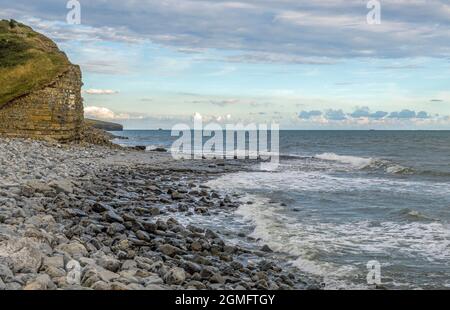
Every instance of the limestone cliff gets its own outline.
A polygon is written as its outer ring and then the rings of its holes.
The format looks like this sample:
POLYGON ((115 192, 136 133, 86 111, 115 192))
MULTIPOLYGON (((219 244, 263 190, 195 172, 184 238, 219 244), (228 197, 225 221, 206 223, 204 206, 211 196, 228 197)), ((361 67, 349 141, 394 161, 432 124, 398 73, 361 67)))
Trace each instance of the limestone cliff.
POLYGON ((11 137, 44 138, 50 138, 61 141, 69 141, 79 139, 83 124, 83 106, 81 94, 82 80, 80 67, 70 63, 66 55, 60 51, 54 42, 24 25, 16 22, 2 20, 0 24, 0 135, 11 137))

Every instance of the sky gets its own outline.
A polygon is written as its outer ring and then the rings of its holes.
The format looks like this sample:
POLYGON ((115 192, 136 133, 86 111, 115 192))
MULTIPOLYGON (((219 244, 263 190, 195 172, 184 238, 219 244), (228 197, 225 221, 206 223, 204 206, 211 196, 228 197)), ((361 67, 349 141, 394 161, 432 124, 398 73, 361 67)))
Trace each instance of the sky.
POLYGON ((0 18, 12 18, 25 23, 56 41, 72 62, 82 67, 84 85, 83 92, 86 116, 124 124, 126 129, 141 129, 170 128, 177 123, 189 123, 195 115, 202 114, 204 122, 231 123, 277 123, 284 129, 450 129, 450 2, 446 0, 380 0, 380 16, 373 4, 379 1, 359 0, 234 0, 80 0, 81 24, 69 24, 66 16, 72 12, 74 1, 61 0, 17 1, 0 0, 0 18), (378 24, 373 17, 379 17, 378 24))

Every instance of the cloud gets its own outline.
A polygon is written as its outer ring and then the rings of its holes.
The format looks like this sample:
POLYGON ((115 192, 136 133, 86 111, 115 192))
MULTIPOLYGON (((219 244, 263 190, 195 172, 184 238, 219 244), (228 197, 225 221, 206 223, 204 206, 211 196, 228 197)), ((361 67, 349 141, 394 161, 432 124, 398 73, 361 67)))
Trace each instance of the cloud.
POLYGON ((347 115, 341 110, 336 110, 330 109, 325 112, 324 117, 329 120, 337 121, 341 121, 347 119, 347 115))
POLYGON ((224 100, 210 100, 209 102, 214 105, 216 105, 222 107, 229 105, 234 105, 239 103, 241 101, 237 99, 226 99, 224 100))
POLYGON ((354 118, 365 117, 370 117, 370 111, 368 107, 361 107, 363 108, 359 108, 352 113, 349 115, 354 118))
POLYGON ((353 112, 348 115, 353 118, 363 118, 380 119, 385 117, 390 113, 383 111, 377 111, 373 113, 371 113, 369 107, 360 107, 362 108, 358 108, 353 112))
POLYGON ((117 94, 120 92, 118 91, 106 89, 87 89, 82 92, 91 95, 112 95, 117 94))
POLYGON ((117 113, 105 107, 90 106, 84 108, 84 113, 86 118, 90 118, 102 120, 122 120, 137 119, 141 119, 145 116, 134 115, 134 116, 128 113, 117 113))
POLYGON ((421 119, 426 119, 430 118, 430 117, 428 113, 424 111, 421 111, 417 113, 416 118, 421 119))
POLYGON ((411 110, 406 109, 399 112, 392 112, 389 114, 389 118, 405 119, 409 119, 416 118, 416 114, 417 115, 415 111, 411 111, 411 110))
POLYGON ((432 99, 429 101, 435 103, 439 102, 443 102, 445 100, 437 99, 432 99))
MULTIPOLYGON (((226 1, 208 0, 152 0, 140 1, 138 6, 134 0, 95 0, 82 2, 82 26, 70 27, 63 22, 68 11, 60 0, 41 0, 25 4, 21 1, 0 0, 0 17, 11 17, 28 22, 61 42, 70 40, 111 41, 131 44, 146 40, 188 53, 201 53, 208 50, 226 50, 236 52, 224 58, 231 62, 300 63, 325 64, 356 57, 390 59, 425 57, 448 58, 450 54, 450 3, 446 0, 397 0, 382 4, 382 17, 380 25, 368 25, 366 21, 367 1, 355 0, 324 0, 320 1, 276 0, 259 1, 251 0, 226 1)), ((401 64, 388 69, 414 69, 414 66, 401 64)))
POLYGON ((412 122, 416 124, 429 124, 446 122, 450 116, 438 116, 440 115, 431 116, 427 111, 421 111, 417 112, 412 110, 405 109, 400 111, 395 111, 391 112, 381 111, 371 112, 368 107, 361 107, 352 112, 347 113, 342 110, 337 110, 331 109, 323 111, 303 111, 299 113, 299 119, 303 121, 312 122, 316 122, 319 124, 340 123, 349 125, 350 124, 364 125, 377 124, 400 125, 405 122, 412 122))
POLYGON ((377 119, 381 119, 387 116, 390 113, 383 111, 378 111, 370 114, 370 118, 377 119))
POLYGON ((302 119, 311 119, 313 117, 321 116, 322 114, 322 112, 320 111, 314 110, 312 111, 301 111, 299 114, 299 118, 302 119))

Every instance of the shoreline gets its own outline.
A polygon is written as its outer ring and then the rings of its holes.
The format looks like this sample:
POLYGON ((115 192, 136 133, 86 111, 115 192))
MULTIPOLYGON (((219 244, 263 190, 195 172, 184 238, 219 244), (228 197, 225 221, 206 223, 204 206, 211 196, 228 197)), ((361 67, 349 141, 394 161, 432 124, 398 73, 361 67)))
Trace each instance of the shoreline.
POLYGON ((2 180, 0 184, 0 289, 83 289, 106 290, 213 289, 317 289, 317 283, 308 283, 295 267, 281 267, 267 248, 245 248, 233 245, 213 229, 204 229, 200 223, 185 225, 179 223, 182 214, 189 217, 194 215, 213 216, 221 212, 234 212, 239 206, 239 197, 224 194, 203 184, 223 174, 251 169, 247 162, 210 160, 193 161, 189 160, 174 161, 169 153, 147 152, 98 146, 62 145, 39 141, 15 139, 0 139, 0 161, 2 169, 2 180))

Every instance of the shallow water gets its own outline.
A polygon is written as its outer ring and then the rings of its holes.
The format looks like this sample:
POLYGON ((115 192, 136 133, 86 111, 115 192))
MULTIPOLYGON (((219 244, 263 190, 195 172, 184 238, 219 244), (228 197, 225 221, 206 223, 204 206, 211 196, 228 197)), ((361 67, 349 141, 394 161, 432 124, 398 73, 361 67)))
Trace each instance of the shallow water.
MULTIPOLYGON (((450 131, 281 131, 280 138, 281 165, 278 171, 228 174, 210 183, 222 190, 239 191, 247 194, 254 204, 243 204, 228 225, 229 229, 243 230, 242 225, 247 225, 253 236, 274 249, 285 253, 287 259, 303 271, 323 278, 328 288, 366 288, 367 261, 375 260, 380 261, 382 282, 387 288, 450 288, 450 131)), ((167 131, 128 132, 120 133, 132 137, 128 143, 169 147, 174 139, 167 131)))

